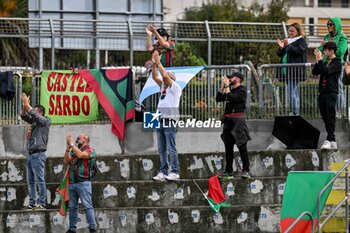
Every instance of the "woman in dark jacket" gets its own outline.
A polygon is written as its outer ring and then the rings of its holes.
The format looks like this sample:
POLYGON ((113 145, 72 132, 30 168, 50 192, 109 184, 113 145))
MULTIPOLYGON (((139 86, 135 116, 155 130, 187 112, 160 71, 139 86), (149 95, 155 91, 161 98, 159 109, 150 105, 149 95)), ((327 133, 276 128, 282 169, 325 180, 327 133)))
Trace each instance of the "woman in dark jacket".
MULTIPOLYGON (((279 47, 277 54, 281 59, 281 63, 285 64, 292 63, 306 63, 307 43, 304 37, 303 31, 301 27, 298 23, 294 23, 289 26, 288 32, 289 38, 285 38, 284 40, 276 39, 279 47)), ((295 67, 283 67, 279 72, 278 77, 281 81, 285 81, 289 96, 289 102, 292 114, 296 115, 300 115, 300 107, 299 86, 299 82, 306 79, 305 66, 297 66, 295 67)))

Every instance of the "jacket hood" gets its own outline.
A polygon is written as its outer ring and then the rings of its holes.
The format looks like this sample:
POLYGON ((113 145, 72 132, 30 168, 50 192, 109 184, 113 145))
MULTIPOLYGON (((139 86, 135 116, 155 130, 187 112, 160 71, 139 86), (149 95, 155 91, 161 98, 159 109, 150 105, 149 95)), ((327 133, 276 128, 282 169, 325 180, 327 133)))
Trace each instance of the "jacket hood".
POLYGON ((337 17, 332 17, 334 18, 329 18, 329 21, 331 21, 335 24, 335 28, 336 30, 334 37, 335 36, 339 35, 342 31, 342 26, 341 19, 337 17))

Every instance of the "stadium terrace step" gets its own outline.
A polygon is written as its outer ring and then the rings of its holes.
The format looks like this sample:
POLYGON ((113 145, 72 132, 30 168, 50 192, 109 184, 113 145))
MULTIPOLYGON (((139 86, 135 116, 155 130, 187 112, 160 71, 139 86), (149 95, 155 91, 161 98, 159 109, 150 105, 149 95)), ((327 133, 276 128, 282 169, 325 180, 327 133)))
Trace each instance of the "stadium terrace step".
MULTIPOLYGON (((196 206, 207 205, 208 203, 192 180, 181 180, 176 182, 136 181, 93 182, 93 202, 95 207, 100 208, 112 208, 116 207, 135 208, 139 207, 148 208, 170 206, 196 206)), ((223 191, 227 197, 228 202, 237 206, 242 206, 253 203, 254 205, 275 204, 281 204, 283 191, 285 182, 285 178, 278 178, 270 177, 266 178, 260 177, 259 178, 247 179, 236 178, 231 180, 224 180, 221 182, 223 191)), ((27 188, 26 184, 22 184, 0 187, 7 192, 0 193, 0 197, 7 201, 1 202, 0 211, 21 210, 24 206, 28 205, 27 188)), ((59 208, 59 196, 54 192, 59 185, 58 183, 51 183, 47 185, 48 192, 47 205, 47 209, 55 209, 59 208)), ((208 182, 205 178, 196 181, 203 191, 207 193, 208 187, 208 182)))
MULTIPOLYGON (((194 179, 205 193, 208 189, 208 178, 224 170, 224 153, 190 154, 179 154, 181 180, 174 182, 160 182, 152 181, 152 177, 158 172, 159 164, 158 155, 107 156, 99 157, 97 163, 99 172, 93 183, 93 199, 101 231, 106 232, 242 232, 279 232, 279 217, 285 181, 289 171, 312 170, 326 170, 350 157, 348 151, 336 150, 286 150, 282 151, 249 151, 249 156, 251 164, 251 179, 240 179, 240 159, 236 160, 234 164, 234 180, 221 180, 223 190, 233 207, 223 207, 217 215, 211 211, 208 203, 195 185, 192 179, 194 179)), ((25 169, 25 158, 0 160, 0 168, 2 172, 0 182, 0 214, 5 224, 0 225, 0 232, 63 232, 67 230, 68 218, 61 217, 58 212, 59 204, 55 191, 64 176, 66 168, 61 158, 48 158, 46 165, 46 176, 48 192, 48 203, 46 211, 38 212, 24 212, 20 209, 28 202, 25 169)), ((86 227, 85 218, 82 214, 80 224, 81 229, 86 227)), ((88 232, 84 229, 78 232, 88 232)))
MULTIPOLYGON (((322 150, 285 150, 283 151, 250 151, 249 155, 251 166, 251 175, 255 177, 286 177, 289 171, 310 170, 327 170, 331 161, 343 161, 343 157, 347 158, 345 151, 322 150)), ((157 174, 159 166, 159 155, 133 155, 124 157, 118 156, 97 156, 97 164, 99 172, 94 181, 144 180, 151 180, 153 176, 157 174)), ((210 153, 206 154, 179 154, 180 174, 182 179, 194 178, 197 179, 208 178, 223 171, 226 156, 222 153, 210 153)), ((0 159, 0 165, 1 171, 5 171, 0 175, 0 184, 8 184, 26 181, 25 158, 18 159, 0 159)), ((46 180, 48 183, 53 182, 61 182, 67 168, 63 163, 63 158, 48 158, 46 164, 46 180)), ((238 151, 235 155, 236 159, 233 166, 236 177, 240 174, 240 169, 241 163, 238 151)))
MULTIPOLYGON (((280 207, 273 205, 265 205, 261 206, 251 206, 239 207, 235 206, 222 208, 219 213, 212 212, 208 206, 184 207, 178 207, 138 208, 112 208, 96 209, 96 216, 100 232, 109 233, 121 232, 134 233, 152 232, 156 233, 209 232, 252 232, 256 233, 265 232, 279 232, 279 217, 280 207)), ((6 224, 3 224, 3 232, 10 233, 26 232, 27 233, 50 232, 66 232, 68 225, 68 217, 62 217, 57 210, 49 210, 40 212, 24 212, 14 211, 3 213, 0 212, 0 215, 6 224)), ((87 224, 85 218, 84 213, 80 211, 78 223, 78 229, 86 228, 78 231, 80 233, 87 233, 87 224)))

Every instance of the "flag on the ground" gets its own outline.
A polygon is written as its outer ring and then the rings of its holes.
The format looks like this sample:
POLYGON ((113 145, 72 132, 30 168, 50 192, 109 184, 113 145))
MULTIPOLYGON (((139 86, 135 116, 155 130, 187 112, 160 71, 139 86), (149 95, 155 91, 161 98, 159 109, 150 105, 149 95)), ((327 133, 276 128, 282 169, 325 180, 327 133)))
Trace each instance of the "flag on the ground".
POLYGON ((99 69, 83 70, 79 70, 79 72, 93 90, 97 97, 99 102, 105 111, 108 115, 112 122, 112 133, 116 135, 118 138, 123 139, 125 131, 125 123, 129 120, 134 118, 135 114, 135 109, 133 97, 132 86, 132 70, 127 68, 117 68, 115 69, 99 69))
MULTIPOLYGON (((195 66, 191 67, 166 67, 165 70, 168 71, 173 71, 175 74, 176 78, 176 82, 180 85, 181 89, 184 89, 188 82, 199 72, 203 69, 204 69, 204 66, 195 66)), ((140 96, 139 100, 140 104, 149 96, 156 93, 160 92, 160 88, 159 87, 155 82, 152 77, 152 72, 151 72, 140 94, 140 96)), ((161 77, 161 75, 159 71, 158 72, 159 77, 161 77)))
MULTIPOLYGON (((335 172, 324 172, 289 172, 288 175, 284 191, 282 204, 281 219, 280 224, 282 233, 298 218, 300 214, 306 211, 310 212, 312 214, 314 221, 314 227, 317 223, 317 199, 320 192, 327 184, 331 179, 335 177, 335 172)), ((311 232, 311 221, 308 215, 304 215, 298 223, 293 228, 290 232, 293 233, 302 233, 311 232)), ((333 185, 330 185, 324 193, 320 201, 320 212, 321 214, 329 194, 333 185)))
POLYGON ((208 197, 207 199, 209 203, 211 209, 216 212, 219 212, 221 207, 224 206, 231 206, 229 203, 225 202, 225 196, 222 190, 220 182, 218 176, 214 176, 208 179, 208 197))
POLYGON ((60 185, 56 190, 57 193, 59 193, 60 199, 60 214, 63 216, 65 216, 67 212, 67 208, 69 199, 69 171, 68 168, 63 179, 60 185))

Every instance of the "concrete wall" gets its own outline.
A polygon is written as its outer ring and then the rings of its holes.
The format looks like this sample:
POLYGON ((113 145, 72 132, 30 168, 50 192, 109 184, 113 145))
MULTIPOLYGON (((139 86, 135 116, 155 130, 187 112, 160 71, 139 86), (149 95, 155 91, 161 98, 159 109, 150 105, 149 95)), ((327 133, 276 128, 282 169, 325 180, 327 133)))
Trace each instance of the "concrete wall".
MULTIPOLYGON (((284 191, 286 177, 289 171, 301 171, 328 170, 331 163, 343 161, 349 157, 349 151, 343 150, 286 150, 282 151, 249 151, 251 166, 252 179, 240 179, 240 161, 237 157, 233 167, 235 179, 221 181, 222 189, 231 207, 223 207, 218 214, 210 210, 208 203, 193 181, 194 179, 203 192, 208 192, 208 178, 222 171, 224 167, 224 153, 190 154, 180 154, 179 159, 181 180, 174 182, 155 182, 150 179, 159 169, 159 160, 157 156, 151 155, 135 155, 127 158, 123 157, 99 156, 97 163, 99 172, 93 181, 93 201, 100 232, 106 233, 123 232, 131 233, 148 232, 177 232, 210 232, 214 233, 233 232, 275 233, 279 232, 279 221, 281 204, 284 191)), ((59 203, 59 197, 55 192, 64 175, 66 168, 61 158, 49 158, 46 163, 47 201, 47 211, 22 211, 21 208, 28 203, 27 189, 25 169, 25 158, 12 159, 0 158, 0 217, 3 221, 0 225, 0 232, 9 233, 66 232, 68 225, 68 216, 63 217, 58 213, 59 203)), ((88 233, 86 220, 81 206, 79 214, 78 228, 80 233, 88 233)))
MULTIPOLYGON (((65 132, 71 131, 75 137, 81 132, 87 133, 91 138, 91 145, 97 152, 100 156, 107 156, 120 155, 122 152, 119 139, 111 133, 111 124, 106 125, 55 125, 51 126, 47 154, 48 157, 62 157, 65 149, 65 132)), ((220 152, 224 151, 223 143, 220 138, 221 131, 201 132, 185 132, 179 131, 177 137, 177 148, 179 153, 197 153, 220 152)), ((143 154, 157 154, 157 148, 156 135, 155 131, 146 131, 142 129, 141 123, 129 123, 126 128, 126 136, 125 141, 126 155, 143 154)), ((252 120, 247 122, 252 139, 248 144, 248 150, 252 151, 285 149, 286 146, 271 135, 274 121, 270 120, 252 120)), ((25 140, 28 128, 28 126, 8 126, 6 127, 0 127, 0 157, 20 157, 26 155, 26 144, 25 140)), ((350 147, 349 138, 349 123, 345 120, 338 120, 336 127, 336 136, 339 148, 345 149, 350 147)), ((320 136, 319 145, 323 142, 326 136, 324 126, 322 120, 314 120, 309 122, 322 132, 320 136)))

